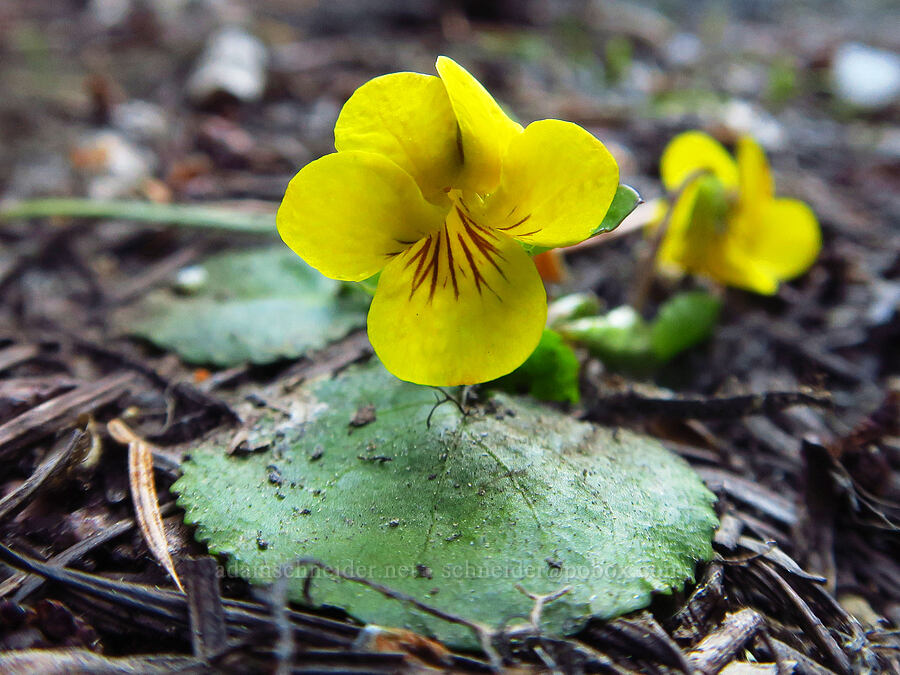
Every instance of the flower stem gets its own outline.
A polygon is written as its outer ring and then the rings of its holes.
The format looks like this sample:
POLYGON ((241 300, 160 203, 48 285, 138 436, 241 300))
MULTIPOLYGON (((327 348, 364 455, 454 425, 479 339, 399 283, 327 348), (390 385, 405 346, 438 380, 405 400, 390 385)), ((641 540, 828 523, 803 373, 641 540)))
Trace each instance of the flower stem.
POLYGON ((637 264, 637 277, 635 282, 631 306, 641 314, 646 303, 656 272, 655 260, 672 218, 675 207, 687 188, 700 178, 711 173, 708 169, 699 169, 689 174, 669 197, 668 206, 661 221, 659 222, 650 245, 643 250, 639 257, 637 264))

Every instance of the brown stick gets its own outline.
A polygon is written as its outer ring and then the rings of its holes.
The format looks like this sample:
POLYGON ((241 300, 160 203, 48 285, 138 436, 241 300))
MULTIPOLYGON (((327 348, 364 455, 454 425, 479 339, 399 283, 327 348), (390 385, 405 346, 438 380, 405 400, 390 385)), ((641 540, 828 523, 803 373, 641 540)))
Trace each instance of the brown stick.
POLYGON ((121 373, 108 376, 94 383, 82 385, 74 390, 45 402, 19 415, 0 426, 0 458, 43 436, 53 433, 77 420, 80 416, 93 411, 113 401, 124 392, 133 381, 135 376, 131 373, 121 373))
POLYGON ((730 662, 733 658, 748 642, 754 638, 763 626, 763 616, 752 609, 747 608, 727 615, 721 626, 715 631, 706 636, 692 651, 687 654, 687 658, 693 667, 706 675, 714 675, 730 662))

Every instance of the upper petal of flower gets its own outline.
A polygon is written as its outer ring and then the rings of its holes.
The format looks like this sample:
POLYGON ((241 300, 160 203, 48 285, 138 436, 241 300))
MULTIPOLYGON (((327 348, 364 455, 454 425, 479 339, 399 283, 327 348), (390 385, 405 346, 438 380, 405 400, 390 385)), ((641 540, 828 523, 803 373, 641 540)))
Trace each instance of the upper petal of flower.
POLYGON ((277 214, 277 227, 284 242, 310 265, 331 278, 353 281, 365 280, 383 268, 390 259, 441 226, 446 210, 426 202, 412 177, 399 166, 382 155, 367 152, 351 151, 327 155, 305 166, 292 178, 277 214))
POLYGON ((368 317, 369 338, 377 354, 388 370, 401 379, 420 384, 447 386, 476 383, 494 379, 510 372, 526 360, 539 342, 546 319, 546 294, 536 268, 521 246, 508 236, 464 219, 461 208, 453 207, 443 228, 395 257, 382 271, 368 317))
POLYGON ((457 121, 446 90, 440 78, 416 73, 404 72, 376 77, 358 88, 343 107, 335 126, 335 147, 339 152, 352 151, 368 151, 384 155, 400 166, 415 179, 426 199, 438 204, 446 203, 444 189, 453 185, 462 163, 457 137, 457 121))
POLYGON ((761 208, 774 197, 774 184, 764 151, 752 137, 744 136, 739 139, 736 150, 736 155, 739 174, 739 204, 741 208, 754 210, 761 208))
POLYGON ((687 178, 699 171, 709 171, 718 178, 726 189, 737 188, 739 179, 737 166, 732 158, 722 145, 706 134, 698 131, 689 131, 676 136, 666 147, 661 158, 660 173, 665 188, 671 192, 677 190, 687 178))
POLYGON ((471 74, 450 58, 442 56, 437 59, 436 68, 445 87, 458 123, 460 147, 463 161, 462 171, 456 180, 455 187, 484 194, 493 191, 499 183, 502 157, 510 140, 522 131, 522 127, 507 116, 489 93, 471 74))
POLYGON ((484 205, 485 222, 520 241, 544 247, 566 246, 585 240, 602 221, 611 203, 619 181, 618 167, 613 157, 600 141, 576 124, 557 120, 542 120, 533 123, 511 140, 504 156, 500 185, 495 193, 486 198, 484 205))

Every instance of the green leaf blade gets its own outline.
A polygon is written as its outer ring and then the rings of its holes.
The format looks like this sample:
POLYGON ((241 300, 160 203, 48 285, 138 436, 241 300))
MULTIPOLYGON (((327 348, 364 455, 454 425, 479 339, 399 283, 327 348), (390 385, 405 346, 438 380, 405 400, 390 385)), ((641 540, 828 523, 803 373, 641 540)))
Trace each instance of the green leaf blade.
POLYGON ((262 364, 299 356, 309 350, 318 349, 364 325, 367 300, 362 293, 346 292, 340 283, 326 278, 308 266, 284 246, 225 253, 210 258, 202 265, 207 279, 196 293, 185 295, 166 290, 153 292, 135 306, 123 309, 116 317, 116 324, 123 332, 147 339, 159 347, 175 351, 186 362, 227 367, 246 362, 262 364))
POLYGON ((234 209, 194 205, 165 204, 137 201, 101 200, 78 198, 42 198, 12 204, 0 210, 0 222, 36 218, 59 217, 84 218, 103 218, 152 223, 253 234, 269 234, 274 238, 276 234, 274 213, 249 213, 234 209))
MULTIPOLYGON (((711 505, 713 498, 685 463, 651 440, 628 433, 615 433, 517 399, 498 396, 487 411, 463 417, 453 405, 440 406, 424 426, 435 402, 432 390, 396 381, 377 364, 351 370, 338 379, 309 386, 303 395, 306 423, 295 425, 271 417, 258 423, 252 433, 270 440, 271 451, 240 457, 226 455, 227 438, 214 439, 195 449, 174 489, 198 537, 229 558, 231 569, 258 583, 269 583, 278 566, 301 557, 315 558, 342 571, 383 584, 450 613, 496 627, 513 616, 528 616, 532 602, 515 588, 517 583, 533 593, 549 593, 570 585, 572 590, 546 608, 543 628, 552 634, 577 631, 590 616, 612 617, 647 605, 653 592, 668 592, 692 576, 695 562, 711 556, 710 540, 716 521, 711 505), (348 425, 357 410, 366 404, 375 406, 375 420, 359 428, 348 425)), ((475 647, 470 633, 362 586, 318 574, 308 588, 314 604, 340 606, 363 621, 410 628, 459 646, 475 647)), ((290 581, 291 597, 303 602, 303 578, 290 581)))
POLYGON ((649 327, 637 311, 627 305, 623 305, 603 315, 583 317, 558 325, 557 330, 568 340, 584 346, 593 354, 612 367, 641 372, 652 369, 654 365, 650 345, 649 327))

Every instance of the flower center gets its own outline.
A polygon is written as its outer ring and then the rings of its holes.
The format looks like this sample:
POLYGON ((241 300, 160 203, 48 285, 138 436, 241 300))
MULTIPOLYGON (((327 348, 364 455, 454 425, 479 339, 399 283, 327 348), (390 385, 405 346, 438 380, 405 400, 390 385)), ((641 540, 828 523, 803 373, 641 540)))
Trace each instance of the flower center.
POLYGON ((710 174, 699 177, 691 215, 691 228, 697 231, 697 236, 721 236, 727 232, 729 218, 733 205, 733 198, 718 178, 710 174))
POLYGON ((501 235, 476 221, 465 198, 460 194, 455 194, 442 228, 409 247, 400 256, 404 261, 404 269, 411 272, 410 301, 419 293, 426 294, 428 303, 433 302, 436 292, 444 290, 450 291, 447 295, 458 301, 468 286, 476 291, 478 295, 489 292, 500 298, 495 288, 496 284, 508 281, 502 267, 505 258, 500 249, 501 235))

